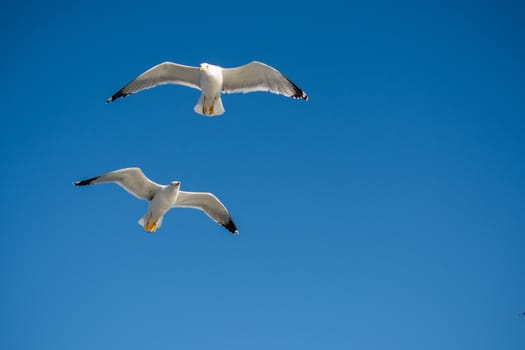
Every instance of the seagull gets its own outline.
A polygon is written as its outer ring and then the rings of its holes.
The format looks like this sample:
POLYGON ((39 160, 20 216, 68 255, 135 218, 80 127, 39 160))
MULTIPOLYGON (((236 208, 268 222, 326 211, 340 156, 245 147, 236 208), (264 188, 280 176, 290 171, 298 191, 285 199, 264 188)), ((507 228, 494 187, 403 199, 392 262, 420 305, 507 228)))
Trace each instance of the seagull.
POLYGON ((147 232, 154 232, 161 227, 164 215, 172 208, 192 208, 202 210, 213 220, 224 227, 233 234, 238 234, 238 231, 227 210, 217 197, 211 193, 199 192, 190 192, 180 191, 180 181, 173 181, 166 185, 157 184, 146 177, 140 168, 133 167, 117 170, 98 176, 89 179, 73 182, 77 186, 84 186, 93 184, 108 183, 112 182, 119 185, 131 194, 140 199, 149 201, 149 207, 146 213, 138 222, 147 232))
POLYGON ((254 61, 248 64, 234 68, 223 68, 219 66, 203 63, 198 67, 187 66, 170 62, 164 62, 153 67, 141 74, 110 97, 106 102, 110 103, 115 100, 146 89, 165 84, 178 84, 201 90, 202 94, 194 108, 194 112, 207 116, 216 116, 225 113, 221 98, 221 92, 228 93, 267 91, 296 99, 308 99, 308 95, 294 83, 274 68, 261 62, 254 61))

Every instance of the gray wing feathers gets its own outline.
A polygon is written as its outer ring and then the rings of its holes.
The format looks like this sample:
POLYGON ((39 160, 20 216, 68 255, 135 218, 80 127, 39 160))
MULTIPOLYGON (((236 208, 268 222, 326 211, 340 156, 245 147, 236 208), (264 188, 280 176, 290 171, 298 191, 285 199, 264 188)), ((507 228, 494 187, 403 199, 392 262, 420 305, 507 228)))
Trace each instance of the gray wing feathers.
POLYGON ((80 186, 103 183, 108 183, 115 182, 131 194, 140 199, 151 200, 154 196, 162 187, 161 185, 157 184, 146 177, 143 173, 140 168, 126 168, 107 173, 103 175, 86 180, 75 182, 75 185, 80 186))
POLYGON ((308 100, 307 94, 294 83, 274 68, 263 63, 255 61, 245 65, 235 68, 223 69, 223 92, 228 93, 242 92, 244 93, 258 91, 267 91, 293 98, 308 100))
POLYGON ((117 99, 140 91, 146 89, 165 84, 176 84, 183 85, 194 88, 200 89, 200 73, 199 68, 177 64, 170 62, 165 62, 155 66, 143 73, 119 90, 111 97, 106 101, 109 103, 117 99))
POLYGON ((229 213, 226 208, 215 195, 211 193, 197 192, 191 192, 179 191, 177 199, 173 207, 182 207, 199 209, 205 212, 213 220, 226 228, 233 233, 239 233, 231 218, 229 213))

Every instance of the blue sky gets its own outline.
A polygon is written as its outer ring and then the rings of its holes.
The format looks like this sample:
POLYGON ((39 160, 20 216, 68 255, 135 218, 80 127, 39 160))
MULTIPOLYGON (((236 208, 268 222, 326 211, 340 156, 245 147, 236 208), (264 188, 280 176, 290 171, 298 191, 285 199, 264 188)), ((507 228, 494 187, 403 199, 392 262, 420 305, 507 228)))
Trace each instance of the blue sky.
POLYGON ((82 6, 63 1, 4 5, 0 23, 3 52, 0 65, 2 106, 2 233, 0 237, 0 347, 7 349, 142 349, 146 348, 235 349, 521 349, 525 338, 525 283, 524 277, 525 129, 523 98, 525 90, 524 6, 518 2, 374 2, 341 4, 337 2, 186 3, 150 1, 139 6, 125 2, 90 2, 82 6), (200 93, 182 86, 164 86, 105 105, 104 100, 143 70, 166 60, 191 65, 207 62, 231 68, 256 59, 277 67, 311 96, 307 103, 265 93, 223 96, 225 115, 209 119, 192 112, 200 93), (128 166, 138 166, 157 183, 180 180, 184 191, 212 191, 227 205, 241 233, 236 238, 196 210, 171 210, 157 234, 146 234, 137 223, 148 206, 112 184, 76 189, 71 182, 128 166))

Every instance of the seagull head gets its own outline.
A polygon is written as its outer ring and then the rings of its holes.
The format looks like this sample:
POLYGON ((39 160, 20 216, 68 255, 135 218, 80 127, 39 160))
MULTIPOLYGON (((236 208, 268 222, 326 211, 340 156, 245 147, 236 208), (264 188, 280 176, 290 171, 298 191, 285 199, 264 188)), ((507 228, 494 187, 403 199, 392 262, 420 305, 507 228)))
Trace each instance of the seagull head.
POLYGON ((209 68, 209 64, 207 63, 201 63, 200 66, 200 71, 203 71, 208 69, 209 68))
POLYGON ((180 181, 172 181, 170 184, 170 186, 176 187, 180 186, 181 182, 180 184, 180 181))

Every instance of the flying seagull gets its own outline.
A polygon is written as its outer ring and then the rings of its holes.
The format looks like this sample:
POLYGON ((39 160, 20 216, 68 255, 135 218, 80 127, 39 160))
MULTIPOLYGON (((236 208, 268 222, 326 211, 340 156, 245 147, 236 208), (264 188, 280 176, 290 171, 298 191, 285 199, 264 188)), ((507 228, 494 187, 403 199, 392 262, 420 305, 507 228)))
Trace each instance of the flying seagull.
POLYGON ((94 184, 114 182, 122 187, 131 194, 140 199, 149 201, 149 207, 146 213, 138 222, 147 232, 154 232, 161 227, 164 215, 172 208, 192 208, 202 210, 213 220, 224 227, 233 234, 238 234, 238 231, 227 210, 217 197, 211 193, 199 192, 190 192, 180 191, 180 181, 173 181, 167 185, 161 185, 154 182, 146 177, 140 168, 126 168, 107 173, 102 175, 85 180, 73 182, 77 186, 84 186, 94 184))
POLYGON ((118 91, 105 102, 110 103, 117 99, 146 89, 165 84, 178 84, 202 90, 202 94, 194 108, 194 112, 207 116, 215 116, 225 113, 221 98, 221 92, 227 93, 267 91, 296 99, 308 99, 308 95, 294 83, 274 68, 261 62, 254 61, 248 64, 234 68, 223 68, 219 66, 203 63, 198 67, 187 66, 169 62, 165 62, 155 66, 141 74, 118 91))

